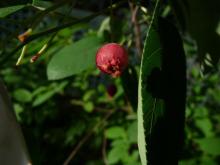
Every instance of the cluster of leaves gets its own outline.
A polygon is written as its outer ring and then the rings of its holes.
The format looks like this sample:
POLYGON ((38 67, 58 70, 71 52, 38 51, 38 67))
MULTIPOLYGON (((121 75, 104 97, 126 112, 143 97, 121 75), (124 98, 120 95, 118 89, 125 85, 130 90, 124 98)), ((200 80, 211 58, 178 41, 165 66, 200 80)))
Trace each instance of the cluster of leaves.
POLYGON ((188 61, 189 66, 188 75, 188 93, 186 115, 186 143, 185 150, 187 154, 183 155, 184 160, 180 163, 184 165, 187 164, 211 164, 215 165, 219 164, 220 153, 219 146, 218 148, 220 142, 219 138, 220 132, 219 126, 220 122, 220 118, 218 110, 220 105, 219 104, 219 100, 220 96, 219 89, 220 80, 219 75, 219 71, 204 75, 202 75, 200 71, 200 67, 197 62, 196 64, 193 58, 188 61))

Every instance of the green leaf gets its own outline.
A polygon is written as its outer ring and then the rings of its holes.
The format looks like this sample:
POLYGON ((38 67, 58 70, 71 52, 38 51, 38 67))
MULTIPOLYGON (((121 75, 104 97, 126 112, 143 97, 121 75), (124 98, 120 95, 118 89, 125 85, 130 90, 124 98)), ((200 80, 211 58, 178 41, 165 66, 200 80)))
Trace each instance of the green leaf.
POLYGON ((201 159, 201 165, 217 165, 220 163, 216 163, 218 162, 214 159, 213 158, 213 157, 206 155, 208 156, 204 155, 206 156, 202 156, 201 159))
POLYGON ((131 123, 128 128, 127 130, 128 138, 129 142, 132 143, 137 143, 137 122, 136 121, 132 123, 131 123))
POLYGON ((3 18, 10 14, 11 14, 25 7, 27 5, 15 5, 17 6, 13 6, 2 8, 0 8, 0 18, 3 18))
POLYGON ((96 37, 98 36, 93 35, 85 37, 79 41, 66 46, 60 51, 56 54, 55 54, 51 60, 48 65, 47 70, 48 79, 51 80, 61 79, 64 78, 80 73, 85 70, 89 68, 91 68, 95 66, 95 57, 98 47, 100 47, 100 39, 96 37))
POLYGON ((90 102, 85 102, 83 106, 85 110, 85 111, 90 112, 92 112, 94 108, 94 106, 93 102, 89 101, 90 102))
POLYGON ((28 90, 24 89, 17 89, 13 94, 13 96, 17 101, 27 103, 25 102, 30 102, 32 99, 32 95, 28 90))
POLYGON ((32 5, 35 5, 39 3, 40 2, 44 2, 41 0, 32 0, 32 5))
POLYGON ((205 107, 204 107, 200 106, 202 107, 197 107, 193 112, 193 114, 194 112, 193 117, 198 118, 204 118, 208 117, 209 113, 208 112, 209 110, 205 107))
POLYGON ((211 137, 215 134, 214 133, 212 129, 213 127, 211 120, 208 118, 204 118, 202 119, 196 119, 195 122, 196 126, 203 132, 206 137, 211 137))
POLYGON ((83 97, 83 101, 85 101, 86 102, 95 98, 96 93, 94 89, 90 90, 87 90, 84 95, 83 97))
POLYGON ((39 87, 32 92, 32 95, 33 97, 36 96, 41 93, 45 92, 47 89, 47 87, 43 86, 41 86, 39 87))
POLYGON ((126 137, 126 133, 124 129, 121 127, 114 126, 116 127, 112 127, 108 129, 107 129, 106 133, 106 137, 110 139, 125 138, 126 137))
POLYGON ((54 88, 50 90, 45 92, 38 95, 37 96, 33 103, 33 106, 38 106, 42 104, 52 97, 53 95, 59 92, 64 89, 64 88, 68 83, 66 81, 62 82, 62 83, 58 85, 54 88))
POLYGON ((139 154, 137 150, 134 150, 133 152, 126 157, 124 158, 123 163, 127 165, 141 165, 141 163, 139 161, 139 154))
POLYGON ((214 138, 207 138, 194 140, 200 145, 200 147, 203 151, 204 152, 215 156, 220 155, 220 139, 216 137, 214 138))
POLYGON ((181 160, 179 163, 179 165, 195 165, 197 161, 195 160, 197 159, 191 159, 187 160, 181 160))
POLYGON ((108 155, 108 163, 110 164, 114 164, 118 162, 121 158, 123 155, 125 151, 124 152, 123 148, 114 148, 111 150, 110 151, 108 155))
POLYGON ((19 104, 15 104, 13 105, 16 117, 19 122, 22 121, 22 120, 20 116, 20 112, 21 114, 24 110, 23 107, 19 104))
POLYGON ((108 164, 115 164, 121 160, 122 160, 127 157, 128 157, 128 152, 129 146, 127 142, 123 140, 117 140, 113 141, 113 146, 111 150, 109 151, 108 156, 108 164))
POLYGON ((147 34, 144 46, 144 48, 142 56, 140 72, 138 90, 138 146, 142 165, 146 165, 147 164, 147 160, 146 153, 147 153, 146 146, 147 145, 145 140, 147 135, 150 133, 154 122, 157 117, 161 115, 163 108, 163 102, 164 101, 153 98, 151 94, 147 91, 146 86, 147 78, 150 74, 154 68, 161 68, 161 51, 162 47, 160 43, 160 40, 158 32, 156 30, 157 25, 158 5, 159 1, 157 1, 152 18, 152 20, 149 28, 147 34))
POLYGON ((33 6, 37 8, 45 9, 53 5, 54 4, 48 1, 38 0, 33 0, 32 3, 33 6))

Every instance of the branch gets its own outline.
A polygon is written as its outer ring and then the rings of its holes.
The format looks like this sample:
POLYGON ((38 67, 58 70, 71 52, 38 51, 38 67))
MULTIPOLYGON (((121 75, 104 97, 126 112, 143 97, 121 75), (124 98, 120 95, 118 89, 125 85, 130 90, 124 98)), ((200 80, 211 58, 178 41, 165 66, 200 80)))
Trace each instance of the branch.
POLYGON ((105 117, 93 127, 91 131, 86 134, 78 144, 73 150, 63 164, 64 165, 68 165, 72 159, 73 159, 76 154, 80 149, 85 142, 90 138, 97 128, 101 126, 113 113, 113 109, 112 111, 109 111, 109 113, 107 113, 105 117))
POLYGON ((137 19, 137 14, 139 7, 136 5, 135 7, 134 4, 135 3, 129 2, 129 4, 132 16, 131 15, 131 20, 134 27, 135 40, 135 44, 137 49, 138 54, 140 57, 142 52, 141 39, 140 26, 137 19))

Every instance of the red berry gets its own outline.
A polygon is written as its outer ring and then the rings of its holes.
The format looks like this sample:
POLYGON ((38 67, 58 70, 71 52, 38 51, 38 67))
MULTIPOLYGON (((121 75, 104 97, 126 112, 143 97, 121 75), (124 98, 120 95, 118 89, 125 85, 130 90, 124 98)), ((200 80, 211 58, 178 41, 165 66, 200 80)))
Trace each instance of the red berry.
POLYGON ((117 77, 120 76, 125 68, 127 67, 128 63, 128 55, 126 51, 123 47, 118 44, 114 43, 109 43, 107 44, 106 44, 99 49, 96 55, 96 64, 99 69, 103 72, 112 75, 113 77, 117 77))

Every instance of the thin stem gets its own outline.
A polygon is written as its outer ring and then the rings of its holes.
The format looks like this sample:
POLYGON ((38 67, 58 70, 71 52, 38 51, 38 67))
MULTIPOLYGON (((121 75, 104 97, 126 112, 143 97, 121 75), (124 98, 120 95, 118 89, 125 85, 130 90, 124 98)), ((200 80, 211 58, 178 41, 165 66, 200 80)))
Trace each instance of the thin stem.
POLYGON ((110 110, 108 114, 106 114, 106 115, 103 119, 94 126, 91 131, 87 133, 77 145, 70 154, 67 158, 63 164, 64 165, 68 165, 70 162, 74 157, 80 149, 85 142, 90 138, 97 128, 101 126, 113 113, 113 109, 111 112, 110 110))
POLYGON ((110 32, 111 42, 113 42, 114 38, 113 31, 113 27, 112 29, 113 25, 113 21, 114 17, 113 19, 113 13, 112 0, 110 0, 110 32))
POLYGON ((21 54, 17 61, 16 66, 20 65, 21 62, 25 54, 27 48, 27 44, 26 46, 25 44, 22 50, 21 54))
POLYGON ((135 41, 136 48, 139 56, 141 56, 142 50, 141 41, 141 37, 140 26, 137 19, 137 14, 139 7, 136 5, 135 7, 134 4, 135 3, 129 2, 129 4, 132 16, 131 15, 131 20, 133 24, 134 27, 135 41))

